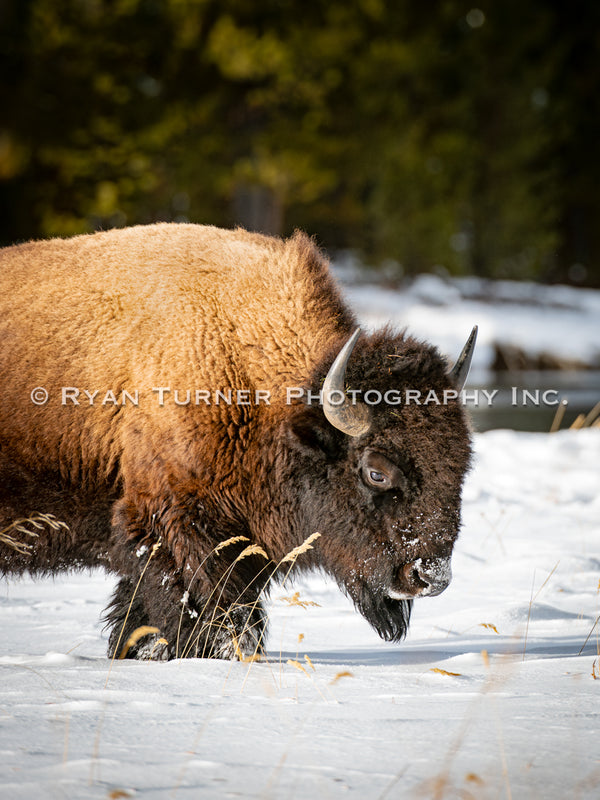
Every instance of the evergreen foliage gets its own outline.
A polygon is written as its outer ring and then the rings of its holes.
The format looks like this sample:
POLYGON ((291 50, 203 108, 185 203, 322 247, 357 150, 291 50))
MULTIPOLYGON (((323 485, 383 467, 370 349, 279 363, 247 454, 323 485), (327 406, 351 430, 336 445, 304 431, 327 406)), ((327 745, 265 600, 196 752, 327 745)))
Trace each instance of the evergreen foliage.
POLYGON ((599 6, 585 0, 552 3, 482 0, 478 9, 458 0, 421 4, 403 0, 314 0, 77 0, 5 0, 0 7, 1 118, 0 123, 0 237, 1 243, 162 220, 181 220, 247 227, 286 235, 298 226, 315 235, 327 249, 355 248, 371 263, 394 262, 397 276, 441 268, 455 274, 600 283, 599 160, 595 153, 600 134, 599 6))

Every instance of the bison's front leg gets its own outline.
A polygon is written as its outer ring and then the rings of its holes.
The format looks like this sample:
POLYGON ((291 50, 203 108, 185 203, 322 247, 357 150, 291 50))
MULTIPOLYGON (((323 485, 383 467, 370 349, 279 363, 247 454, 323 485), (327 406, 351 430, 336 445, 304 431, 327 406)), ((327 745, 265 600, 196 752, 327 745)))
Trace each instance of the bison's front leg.
POLYGON ((181 657, 246 658, 262 651, 266 619, 260 599, 260 582, 246 569, 243 578, 230 567, 216 571, 213 559, 208 559, 200 571, 179 570, 173 558, 162 545, 153 552, 150 548, 139 548, 127 559, 133 566, 130 574, 121 578, 104 618, 110 628, 109 656, 150 660, 164 660, 181 657))
POLYGON ((144 660, 168 660, 170 656, 168 640, 164 638, 159 628, 150 624, 150 618, 141 595, 136 593, 136 583, 127 577, 120 579, 104 618, 110 630, 108 657, 129 658, 136 658, 144 660))

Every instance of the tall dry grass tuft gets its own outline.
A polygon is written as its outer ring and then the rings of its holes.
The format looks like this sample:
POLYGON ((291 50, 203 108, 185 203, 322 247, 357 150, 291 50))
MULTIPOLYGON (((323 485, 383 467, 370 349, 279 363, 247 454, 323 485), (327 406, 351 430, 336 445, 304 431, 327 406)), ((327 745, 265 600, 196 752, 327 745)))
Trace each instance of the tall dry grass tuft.
MULTIPOLYGON (((600 401, 586 414, 579 414, 571 424, 568 429, 577 430, 592 427, 596 428, 600 427, 600 401)), ((553 421, 549 430, 551 433, 556 432, 560 429, 569 400, 563 399, 557 408, 553 421)))
POLYGON ((53 530, 69 530, 68 525, 65 523, 56 519, 53 514, 46 514, 35 512, 29 517, 16 520, 6 527, 0 530, 0 542, 6 545, 17 552, 23 555, 30 555, 34 544, 20 541, 13 535, 19 533, 34 538, 40 537, 38 531, 48 527, 53 530), (33 526, 33 530, 27 526, 33 526))
MULTIPOLYGON (((283 587, 293 567, 300 556, 313 549, 313 543, 321 536, 321 532, 315 532, 310 535, 299 545, 284 555, 280 561, 276 564, 267 578, 262 590, 254 605, 254 609, 260 601, 260 596, 284 564, 289 565, 281 581, 281 586, 283 587)), ((262 646, 262 637, 257 643, 253 656, 256 655, 262 646)), ((249 674, 250 667, 243 682, 242 690, 244 688, 249 674)))
POLYGON ((580 429, 590 427, 598 427, 598 418, 600 415, 600 402, 598 402, 590 411, 587 415, 579 414, 570 426, 571 429, 580 429))
MULTIPOLYGON (((243 550, 223 574, 207 600, 197 622, 182 651, 182 656, 185 657, 207 629, 211 627, 224 628, 230 631, 236 656, 242 661, 251 665, 262 658, 264 628, 255 638, 256 642, 254 651, 247 655, 242 654, 239 645, 240 640, 249 633, 253 633, 253 627, 258 623, 251 623, 254 613, 258 607, 262 596, 274 577, 280 572, 283 565, 288 565, 281 582, 283 586, 297 560, 304 554, 313 549, 313 543, 322 535, 318 532, 313 532, 306 540, 283 556, 279 562, 275 563, 269 559, 268 555, 260 545, 250 545, 243 550), (254 601, 250 603, 240 603, 247 586, 238 594, 237 600, 226 609, 219 605, 225 586, 237 563, 249 555, 259 555, 267 560, 257 579, 264 573, 264 582, 254 601), (233 635, 234 628, 232 616, 237 611, 244 611, 247 621, 240 634, 233 635), (210 620, 202 623, 200 629, 196 631, 197 626, 202 622, 204 613, 220 585, 221 589, 210 620), (217 611, 222 615, 216 620, 217 611)), ((212 655, 206 652, 206 643, 200 656, 212 655)))
POLYGON ((220 543, 207 554, 193 574, 184 595, 181 600, 182 607, 181 609, 177 634, 175 654, 175 658, 179 658, 179 648, 182 622, 184 613, 186 609, 190 591, 199 571, 209 558, 217 554, 224 549, 234 544, 244 541, 249 541, 248 537, 240 535, 230 538, 220 543))
MULTIPOLYGON (((252 605, 236 603, 226 609, 221 607, 220 603, 227 583, 237 564, 244 559, 251 556, 258 555, 269 561, 269 557, 263 548, 255 544, 251 544, 244 548, 231 564, 226 569, 206 600, 204 605, 200 612, 197 620, 182 650, 182 657, 188 657, 193 647, 198 645, 203 634, 208 630, 212 629, 229 631, 231 635, 236 631, 233 624, 232 615, 235 608, 241 609, 250 607, 252 609, 258 604, 258 600, 252 605), (219 589, 219 593, 209 620, 205 622, 204 615, 219 589), (201 625, 200 630, 197 625, 201 625)), ((209 639, 205 639, 201 657, 212 656, 212 650, 206 653, 206 643, 209 639)), ((238 640, 242 638, 245 628, 238 640)))
MULTIPOLYGON (((286 554, 276 563, 271 560, 264 548, 257 544, 249 543, 224 570, 209 595, 205 598, 203 607, 193 614, 198 618, 183 644, 181 640, 182 623, 191 589, 199 571, 208 558, 216 556, 232 545, 251 541, 245 536, 234 536, 220 543, 207 554, 190 579, 181 601, 181 609, 175 645, 175 658, 188 657, 203 641, 202 650, 196 654, 201 657, 209 657, 213 655, 214 640, 208 633, 223 631, 230 640, 233 652, 237 659, 250 665, 262 658, 264 629, 255 632, 254 627, 260 625, 261 620, 251 621, 265 591, 273 578, 285 568, 281 583, 284 584, 297 560, 313 548, 313 544, 320 536, 320 532, 315 532, 299 545, 286 554), (243 603, 241 599, 249 587, 244 587, 238 594, 237 599, 226 607, 222 606, 222 597, 229 580, 238 564, 246 558, 259 556, 265 560, 265 565, 253 581, 264 575, 264 582, 253 602, 243 603), (254 652, 248 654, 242 651, 242 640, 249 634, 253 635, 256 642, 254 652), (247 620, 241 633, 233 618, 236 613, 243 614, 247 620)), ((127 612, 121 628, 106 680, 106 687, 115 658, 123 659, 140 638, 151 633, 160 633, 157 628, 145 626, 135 629, 120 650, 121 642, 133 603, 150 562, 161 545, 160 539, 153 547, 133 592, 127 612)), ((290 598, 285 598, 290 604, 306 606, 316 604, 309 601, 301 601, 297 593, 290 598)), ((169 644, 163 638, 155 644, 169 644)))

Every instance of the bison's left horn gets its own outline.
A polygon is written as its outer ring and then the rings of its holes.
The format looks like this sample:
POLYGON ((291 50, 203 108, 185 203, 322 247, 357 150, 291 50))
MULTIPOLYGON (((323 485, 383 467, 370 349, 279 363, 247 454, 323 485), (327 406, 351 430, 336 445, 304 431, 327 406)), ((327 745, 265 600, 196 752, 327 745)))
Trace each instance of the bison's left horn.
POLYGON ((347 363, 361 332, 360 328, 357 328, 338 354, 329 371, 323 384, 323 410, 326 418, 333 426, 348 435, 357 437, 367 432, 370 427, 370 415, 368 407, 362 403, 351 404, 345 392, 345 372, 347 363))
POLYGON ((466 381, 469 371, 471 363, 478 332, 478 326, 474 326, 468 339, 460 355, 455 364, 449 373, 449 377, 458 391, 461 391, 466 381))

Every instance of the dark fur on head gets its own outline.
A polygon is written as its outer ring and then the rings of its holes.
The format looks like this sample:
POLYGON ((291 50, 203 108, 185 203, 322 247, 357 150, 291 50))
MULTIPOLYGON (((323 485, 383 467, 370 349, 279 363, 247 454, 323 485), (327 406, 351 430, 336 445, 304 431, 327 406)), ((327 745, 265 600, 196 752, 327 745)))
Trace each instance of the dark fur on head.
MULTIPOLYGON (((463 477, 470 464, 471 451, 467 423, 460 404, 452 400, 446 405, 371 405, 372 430, 357 440, 342 434, 326 422, 319 407, 299 406, 290 426, 296 435, 295 456, 301 472, 312 475, 312 490, 303 494, 303 514, 309 521, 307 525, 324 532, 319 544, 319 562, 334 576, 372 626, 387 640, 401 640, 408 627, 412 601, 391 599, 386 593, 403 566, 418 559, 449 558, 460 527, 460 496, 463 477), (406 482, 401 492, 372 493, 360 480, 360 465, 365 452, 382 453, 401 469, 406 482)), ((418 390, 424 399, 432 389, 441 398, 445 390, 452 390, 446 362, 434 348, 386 328, 359 340, 346 371, 347 388, 360 391, 359 398, 370 389, 380 392, 418 390)), ((316 369, 309 388, 316 393, 341 345, 337 340, 316 369)), ((283 490, 294 491, 290 478, 283 474, 279 482, 283 490)))

